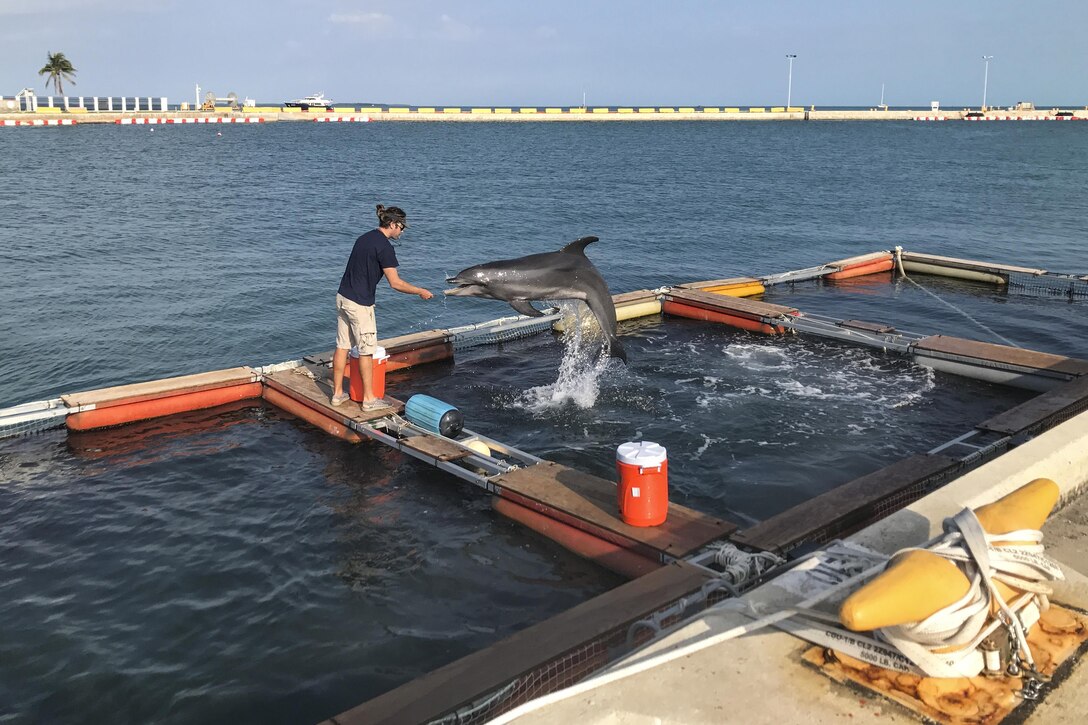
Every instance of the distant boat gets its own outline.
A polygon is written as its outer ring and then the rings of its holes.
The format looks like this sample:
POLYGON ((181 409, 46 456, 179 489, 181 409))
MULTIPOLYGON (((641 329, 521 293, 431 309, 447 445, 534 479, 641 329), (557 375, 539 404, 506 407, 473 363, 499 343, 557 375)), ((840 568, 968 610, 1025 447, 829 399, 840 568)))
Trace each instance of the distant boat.
POLYGON ((297 107, 307 111, 310 108, 322 108, 326 109, 332 107, 333 101, 325 98, 323 93, 317 93, 302 98, 284 102, 284 106, 289 107, 297 107))

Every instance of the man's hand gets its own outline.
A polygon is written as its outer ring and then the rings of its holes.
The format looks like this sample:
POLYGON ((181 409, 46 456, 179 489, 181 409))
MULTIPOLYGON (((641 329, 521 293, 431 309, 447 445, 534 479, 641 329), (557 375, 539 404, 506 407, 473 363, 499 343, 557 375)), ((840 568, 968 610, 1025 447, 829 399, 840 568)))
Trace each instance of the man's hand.
POLYGON ((423 300, 427 300, 431 299, 434 295, 429 290, 424 289, 419 293, 419 297, 423 300))

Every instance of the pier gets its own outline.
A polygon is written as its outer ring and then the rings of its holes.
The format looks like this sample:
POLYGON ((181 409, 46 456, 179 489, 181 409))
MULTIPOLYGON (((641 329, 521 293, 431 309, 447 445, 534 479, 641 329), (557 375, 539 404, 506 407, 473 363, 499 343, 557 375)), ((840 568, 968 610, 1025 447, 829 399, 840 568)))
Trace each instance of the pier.
POLYGON ((0 127, 32 126, 66 126, 92 124, 109 124, 131 126, 166 124, 247 124, 280 122, 339 123, 390 122, 635 122, 704 121, 735 122, 816 121, 1088 121, 1088 108, 1070 109, 1026 110, 990 109, 984 112, 971 109, 949 110, 846 110, 791 107, 707 107, 700 106, 560 107, 485 107, 373 106, 339 107, 326 111, 305 111, 275 107, 245 107, 235 111, 222 109, 214 111, 96 111, 78 107, 39 107, 33 112, 0 111, 0 127))

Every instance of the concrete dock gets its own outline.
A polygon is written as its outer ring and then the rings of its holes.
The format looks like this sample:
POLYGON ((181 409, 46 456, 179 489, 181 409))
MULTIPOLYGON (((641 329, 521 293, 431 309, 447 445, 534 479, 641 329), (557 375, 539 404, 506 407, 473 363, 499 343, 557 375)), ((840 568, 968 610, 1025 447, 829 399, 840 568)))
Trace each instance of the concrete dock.
MULTIPOLYGON (((920 715, 871 692, 838 683, 802 662, 801 654, 812 645, 777 629, 769 628, 716 644, 648 669, 556 701, 512 720, 523 725, 558 722, 611 723, 718 723, 725 722, 776 723, 807 722, 820 724, 870 721, 901 723, 919 722, 920 715)), ((1047 554, 1060 562, 1067 581, 1055 583, 1054 602, 1077 609, 1088 610, 1088 497, 1083 494, 1088 481, 1088 414, 1081 414, 1001 457, 965 475, 906 508, 849 538, 853 542, 889 555, 903 547, 916 545, 941 532, 942 521, 965 506, 985 505, 1040 475, 1054 479, 1062 488, 1062 501, 1043 529, 1047 554)), ((1018 722, 1052 725, 1079 721, 1088 709, 1088 668, 1081 659, 1035 703, 1021 703, 1010 716, 1018 722)), ((642 651, 611 667, 611 674, 673 651, 698 647, 699 642, 753 620, 733 609, 708 610, 642 651)), ((799 596, 776 585, 773 580, 742 598, 762 614, 796 604, 799 596)))

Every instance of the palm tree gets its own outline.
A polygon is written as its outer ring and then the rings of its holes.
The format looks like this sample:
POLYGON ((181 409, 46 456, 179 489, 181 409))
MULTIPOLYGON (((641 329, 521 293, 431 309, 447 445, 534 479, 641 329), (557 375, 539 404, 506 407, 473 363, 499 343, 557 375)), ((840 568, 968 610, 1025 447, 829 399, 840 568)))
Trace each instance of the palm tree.
POLYGON ((48 59, 47 63, 43 68, 38 71, 39 75, 48 75, 47 83, 52 82, 58 95, 64 96, 62 80, 68 80, 75 86, 75 81, 71 78, 77 71, 62 52, 54 53, 49 52, 47 55, 48 59))

